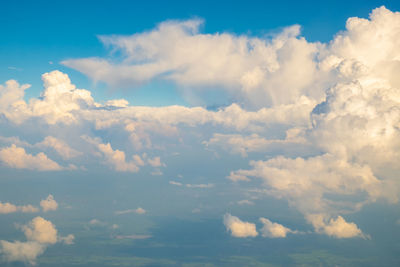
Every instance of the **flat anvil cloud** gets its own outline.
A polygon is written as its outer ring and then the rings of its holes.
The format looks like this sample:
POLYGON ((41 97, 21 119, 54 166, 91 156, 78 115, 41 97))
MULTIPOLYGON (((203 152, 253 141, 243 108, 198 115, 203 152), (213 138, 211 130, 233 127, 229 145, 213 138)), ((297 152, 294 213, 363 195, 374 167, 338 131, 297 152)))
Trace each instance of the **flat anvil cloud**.
MULTIPOLYGON (((15 136, 0 137, 0 159, 5 167, 38 170, 64 170, 79 171, 102 164, 115 171, 124 172, 139 172, 143 167, 168 168, 159 154, 171 145, 202 145, 206 149, 225 149, 244 157, 257 155, 259 160, 250 160, 248 168, 232 169, 227 177, 249 190, 246 181, 260 179, 262 187, 259 191, 277 198, 282 198, 304 215, 304 219, 319 233, 338 238, 367 237, 355 223, 346 221, 346 214, 359 211, 364 205, 381 200, 393 203, 398 201, 400 189, 400 88, 400 14, 381 7, 372 11, 369 19, 349 18, 346 24, 346 30, 338 33, 330 43, 312 43, 301 37, 299 26, 289 27, 270 39, 228 34, 204 34, 199 32, 200 20, 178 21, 167 21, 150 31, 129 36, 101 36, 99 40, 124 55, 121 61, 98 58, 68 59, 63 64, 80 71, 96 81, 102 81, 112 85, 139 85, 154 79, 173 81, 184 94, 188 91, 202 97, 203 90, 223 90, 231 101, 230 105, 215 111, 195 106, 142 107, 129 105, 125 99, 107 100, 103 104, 95 101, 88 90, 75 88, 67 75, 56 70, 42 75, 44 86, 42 97, 24 101, 24 91, 30 87, 11 80, 0 86, 0 109, 2 126, 11 125, 22 132, 34 124, 42 141, 33 143, 15 136), (61 128, 69 132, 63 135, 58 132, 61 128), (200 143, 185 143, 194 138, 200 143)), ((254 223, 241 222, 237 217, 226 214, 224 223, 234 236, 258 236, 254 223)), ((273 237, 283 237, 295 230, 265 220, 265 227, 260 234, 273 237)), ((170 181, 176 186, 188 183, 170 181)), ((212 180, 204 185, 214 185, 212 180)), ((269 217, 262 213, 257 217, 269 217)), ((162 173, 158 168, 153 173, 162 173)))

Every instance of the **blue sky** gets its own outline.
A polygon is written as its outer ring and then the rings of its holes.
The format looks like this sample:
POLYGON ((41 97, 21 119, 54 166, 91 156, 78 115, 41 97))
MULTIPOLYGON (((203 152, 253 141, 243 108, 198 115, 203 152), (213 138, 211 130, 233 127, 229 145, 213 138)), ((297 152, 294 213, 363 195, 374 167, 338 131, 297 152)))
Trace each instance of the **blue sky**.
POLYGON ((396 266, 400 264, 400 182, 398 177, 400 162, 400 4, 395 1, 204 1, 193 3, 186 1, 4 1, 0 5, 0 224, 0 265, 11 266, 115 266, 396 266))

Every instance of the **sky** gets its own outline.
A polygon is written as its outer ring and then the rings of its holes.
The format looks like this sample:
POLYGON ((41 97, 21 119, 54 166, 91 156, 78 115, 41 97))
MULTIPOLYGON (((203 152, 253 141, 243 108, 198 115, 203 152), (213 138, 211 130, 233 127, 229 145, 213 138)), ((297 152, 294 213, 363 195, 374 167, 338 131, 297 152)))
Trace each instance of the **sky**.
POLYGON ((181 266, 395 266, 400 264, 400 151, 400 4, 395 1, 226 1, 189 3, 185 1, 7 1, 1 3, 0 34, 0 266, 181 266))

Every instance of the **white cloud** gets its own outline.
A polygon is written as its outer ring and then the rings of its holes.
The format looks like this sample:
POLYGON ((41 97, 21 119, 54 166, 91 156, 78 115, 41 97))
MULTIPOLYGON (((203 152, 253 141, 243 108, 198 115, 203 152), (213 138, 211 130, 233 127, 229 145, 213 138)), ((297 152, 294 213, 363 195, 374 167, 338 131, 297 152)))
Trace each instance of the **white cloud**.
POLYGON ((141 84, 154 78, 160 78, 174 81, 186 90, 190 88, 199 91, 203 88, 222 88, 237 100, 246 101, 255 106, 264 106, 270 104, 294 103, 301 95, 310 95, 321 96, 323 91, 317 89, 317 64, 313 59, 317 53, 319 45, 307 42, 304 38, 298 36, 301 28, 297 25, 285 29, 271 40, 245 36, 237 36, 229 33, 203 34, 199 33, 200 20, 188 20, 186 21, 169 21, 159 24, 157 28, 149 32, 139 33, 129 36, 101 36, 100 40, 105 44, 112 47, 114 51, 121 51, 125 57, 122 63, 112 63, 102 58, 89 58, 64 60, 62 64, 80 71, 96 81, 103 81, 113 85, 141 84))
POLYGON ((53 224, 49 221, 44 219, 43 218, 38 216, 33 219, 29 224, 22 227, 22 231, 23 230, 25 235, 29 241, 36 241, 42 244, 55 244, 57 241, 57 230, 53 224))
POLYGON ((42 208, 44 212, 57 210, 58 206, 57 202, 54 199, 53 195, 50 194, 46 199, 40 201, 40 205, 42 208))
POLYGON ((7 202, 5 203, 0 202, 0 214, 14 213, 16 212, 31 213, 40 211, 38 210, 39 209, 29 204, 27 205, 17 206, 13 204, 7 202))
POLYGON ((311 157, 307 159, 300 158, 292 159, 281 157, 274 158, 267 161, 253 161, 249 163, 254 167, 249 170, 240 170, 234 173, 233 176, 242 176, 246 178, 252 176, 260 178, 263 180, 267 193, 278 198, 284 198, 288 200, 290 205, 295 207, 305 215, 317 213, 323 213, 334 214, 344 212, 355 212, 368 202, 372 202, 381 197, 383 198, 388 197, 384 193, 381 181, 374 176, 370 168, 366 165, 350 164, 331 155, 326 154, 321 156, 311 157), (346 201, 338 201, 328 197, 329 195, 334 196, 346 196, 353 195, 355 198, 350 198, 346 201))
POLYGON ((287 131, 285 139, 268 139, 264 138, 257 134, 252 134, 248 136, 244 136, 239 134, 225 134, 215 133, 212 138, 208 141, 203 143, 207 146, 219 146, 227 150, 231 150, 232 153, 236 154, 240 154, 244 157, 247 157, 249 152, 264 152, 278 147, 281 149, 286 146, 293 149, 294 145, 304 144, 308 141, 302 136, 303 132, 302 129, 295 128, 287 131))
POLYGON ((286 237, 288 233, 297 233, 297 231, 294 231, 278 223, 272 222, 268 219, 264 218, 260 218, 260 220, 263 224, 263 226, 261 230, 260 229, 261 234, 263 237, 274 238, 284 238, 286 237))
MULTIPOLYGON (((174 81, 186 97, 192 93, 201 98, 208 88, 222 88, 227 95, 229 105, 214 112, 201 107, 185 107, 181 106, 155 107, 129 106, 127 101, 123 99, 105 101, 104 105, 95 103, 89 91, 76 89, 66 74, 56 71, 43 75, 44 89, 41 97, 25 102, 23 93, 30 85, 21 85, 12 80, 0 86, 0 109, 2 126, 10 123, 22 133, 34 124, 44 141, 37 144, 41 148, 52 148, 65 159, 72 160, 77 153, 67 143, 78 147, 83 141, 73 143, 83 135, 87 136, 81 150, 88 159, 98 156, 111 168, 117 171, 135 172, 147 164, 157 167, 164 166, 159 157, 152 155, 152 159, 134 154, 139 150, 150 149, 154 151, 165 149, 164 143, 186 145, 187 140, 198 140, 209 146, 218 146, 243 156, 256 152, 262 155, 263 161, 251 161, 249 169, 233 170, 229 176, 232 181, 249 181, 255 176, 263 182, 261 190, 272 196, 287 200, 291 206, 297 208, 314 227, 316 232, 338 237, 359 236, 358 227, 344 221, 340 214, 357 211, 367 204, 382 198, 391 202, 398 201, 400 189, 398 174, 400 170, 400 80, 398 75, 400 68, 399 32, 400 14, 383 8, 374 9, 369 19, 351 18, 347 21, 346 30, 339 33, 328 44, 310 43, 299 35, 299 26, 289 27, 270 39, 241 36, 226 33, 216 34, 199 34, 200 20, 164 22, 151 31, 130 36, 104 36, 100 39, 125 56, 122 62, 97 58, 69 60, 63 63, 99 80, 114 84, 134 83, 138 84, 154 79, 174 81), (56 133, 61 125, 68 125, 68 133, 62 138, 56 133), (308 218, 316 214, 323 214, 322 225, 308 218), (107 135, 107 142, 103 143, 100 138, 101 133, 107 135), (337 233, 339 228, 352 234, 337 233), (89 145, 95 146, 95 151, 90 151, 89 145)), ((16 138, 0 138, 10 146, 0 149, 0 160, 9 167, 42 170, 59 170, 65 169, 42 153, 30 155, 24 150, 38 148, 16 138)), ((171 181, 172 184, 190 187, 210 187, 211 183, 198 185, 171 181)), ((4 206, 3 210, 14 210, 14 206, 4 206)))
POLYGON ((65 142, 61 140, 51 136, 47 136, 43 141, 35 145, 42 148, 46 147, 50 147, 54 149, 63 159, 69 159, 81 155, 82 153, 74 149, 73 149, 69 146, 65 142))
POLYGON ((254 205, 254 202, 251 201, 246 199, 242 199, 244 200, 237 201, 237 204, 242 205, 254 205))
POLYGON ((146 210, 140 207, 136 208, 138 209, 132 209, 117 211, 114 213, 117 215, 128 214, 128 213, 145 214, 147 211, 146 210))
POLYGON ((75 236, 71 234, 68 235, 64 237, 60 237, 57 239, 67 245, 71 245, 75 243, 74 242, 75 236))
POLYGON ((359 237, 366 238, 369 236, 364 235, 362 231, 358 228, 356 224, 351 222, 346 222, 342 216, 339 216, 335 219, 332 218, 328 221, 326 216, 323 214, 311 214, 306 217, 313 225, 317 232, 323 233, 333 237, 340 238, 348 238, 359 237))
POLYGON ((214 187, 214 184, 210 184, 211 183, 207 184, 186 184, 185 186, 189 188, 210 188, 214 187))
POLYGON ((183 184, 179 182, 173 181, 169 181, 169 184, 178 186, 182 186, 183 184))
POLYGON ((117 239, 131 239, 136 240, 147 239, 153 237, 150 235, 118 235, 114 237, 117 239))
POLYGON ((227 230, 231 232, 232 236, 240 238, 251 237, 256 237, 258 234, 255 224, 241 221, 238 217, 230 215, 229 213, 228 213, 224 215, 223 220, 225 226, 227 230))
POLYGON ((11 242, 3 240, 0 240, 0 251, 3 256, 5 260, 9 262, 20 261, 34 265, 37 257, 44 253, 46 246, 40 243, 32 241, 24 242, 17 241, 11 242))
POLYGON ((125 152, 117 149, 112 148, 110 143, 105 144, 101 143, 98 138, 91 138, 87 136, 81 137, 88 142, 96 146, 96 147, 102 154, 104 158, 106 164, 113 168, 114 170, 122 172, 135 172, 139 171, 139 166, 143 165, 143 161, 139 155, 133 155, 131 161, 126 160, 125 152))
POLYGON ((89 221, 89 224, 92 225, 101 225, 105 224, 97 219, 93 219, 89 221))
POLYGON ((0 149, 0 160, 6 165, 12 168, 24 169, 45 171, 49 171, 62 170, 63 168, 57 163, 47 157, 43 152, 33 155, 26 153, 25 149, 18 147, 13 144, 9 147, 0 149))
POLYGON ((44 253, 47 247, 61 241, 68 245, 73 244, 74 235, 69 235, 66 237, 57 237, 57 230, 51 222, 38 216, 36 217, 26 225, 21 227, 28 241, 24 242, 17 241, 11 242, 3 240, 0 240, 0 252, 6 261, 11 262, 16 261, 20 261, 34 265, 36 262, 37 257, 44 253))
POLYGON ((154 157, 153 159, 149 159, 151 158, 147 159, 147 160, 150 165, 154 167, 160 167, 165 166, 163 167, 167 166, 165 164, 161 162, 160 157, 154 157))

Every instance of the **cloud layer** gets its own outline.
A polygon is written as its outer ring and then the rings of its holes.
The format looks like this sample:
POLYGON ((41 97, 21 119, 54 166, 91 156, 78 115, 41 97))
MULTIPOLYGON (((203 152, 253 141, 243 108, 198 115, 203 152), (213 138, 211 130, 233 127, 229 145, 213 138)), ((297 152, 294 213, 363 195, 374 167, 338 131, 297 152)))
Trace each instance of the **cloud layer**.
MULTIPOLYGON (((153 30, 128 36, 100 36, 101 41, 123 57, 69 59, 62 63, 83 73, 96 81, 102 81, 113 86, 139 85, 154 80, 173 82, 193 106, 144 107, 130 105, 125 99, 113 99, 97 103, 88 90, 76 88, 65 73, 54 71, 42 75, 43 89, 41 97, 24 100, 24 92, 30 87, 11 80, 0 86, 0 124, 4 129, 11 125, 15 130, 0 137, 0 160, 4 168, 40 171, 82 171, 103 166, 111 171, 135 173, 145 170, 153 174, 163 175, 161 168, 169 168, 161 155, 171 147, 200 146, 218 155, 225 150, 249 159, 249 167, 233 168, 226 175, 250 193, 254 183, 259 183, 258 191, 286 201, 301 213, 315 232, 338 238, 367 237, 355 223, 346 221, 346 214, 359 211, 364 205, 381 200, 395 204, 399 199, 400 145, 400 14, 381 7, 372 11, 369 18, 348 18, 345 31, 339 32, 330 43, 307 42, 300 34, 300 27, 296 25, 283 29, 280 33, 268 38, 241 36, 228 33, 205 34, 199 31, 202 20, 170 21, 161 23, 153 30), (224 93, 226 106, 214 111, 195 104, 207 102, 207 93, 216 90, 224 93), (25 131, 35 125, 35 137, 28 135, 25 131)), ((258 235, 255 224, 241 221, 238 217, 226 214, 223 222, 234 237, 253 237, 258 235)), ((261 235, 268 237, 283 237, 296 231, 262 217, 261 235)), ((208 181, 201 184, 170 181, 172 185, 199 188, 214 187, 214 181, 208 181)), ((44 211, 57 208, 50 197, 41 204, 44 211)), ((4 213, 22 209, 9 203, 0 205, 4 213)))

